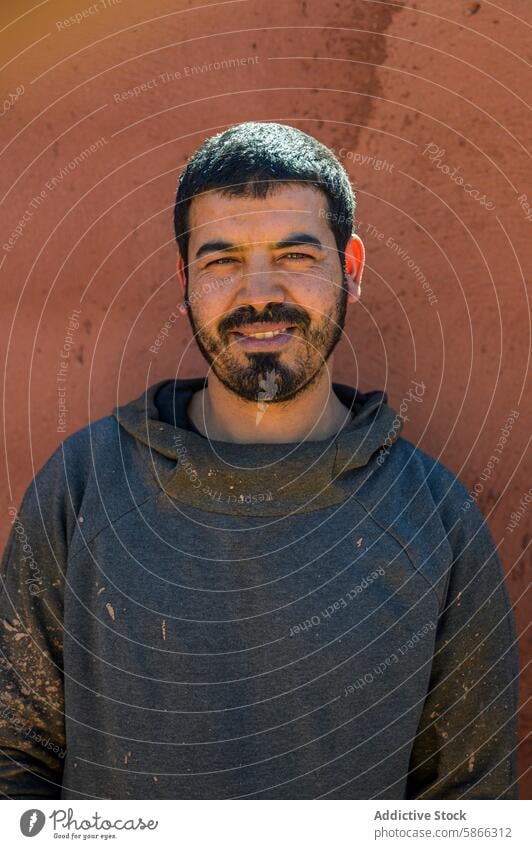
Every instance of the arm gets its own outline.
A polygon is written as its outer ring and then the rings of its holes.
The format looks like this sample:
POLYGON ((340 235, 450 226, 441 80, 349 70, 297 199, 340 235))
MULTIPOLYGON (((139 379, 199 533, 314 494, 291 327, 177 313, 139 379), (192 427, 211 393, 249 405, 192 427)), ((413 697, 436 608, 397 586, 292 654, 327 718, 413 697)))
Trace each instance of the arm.
POLYGON ((463 512, 455 509, 448 536, 454 555, 447 588, 446 599, 440 616, 429 688, 411 758, 406 798, 427 799, 518 799, 516 767, 518 676, 518 656, 513 612, 504 582, 504 574, 492 538, 482 515, 474 502, 463 512))
POLYGON ((62 674, 64 577, 67 560, 67 538, 66 503, 68 495, 62 449, 58 448, 26 490, 19 512, 9 509, 12 525, 0 567, 0 793, 10 798, 60 798, 65 751, 63 680, 62 674))

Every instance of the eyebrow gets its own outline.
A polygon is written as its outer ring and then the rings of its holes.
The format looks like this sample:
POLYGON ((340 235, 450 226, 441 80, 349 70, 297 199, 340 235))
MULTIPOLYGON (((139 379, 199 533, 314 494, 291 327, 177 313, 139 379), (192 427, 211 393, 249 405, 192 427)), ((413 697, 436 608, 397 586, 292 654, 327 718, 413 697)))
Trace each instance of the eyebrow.
MULTIPOLYGON (((319 249, 324 249, 321 241, 316 237, 307 233, 302 232, 298 233, 289 234, 286 238, 273 244, 274 249, 280 249, 302 245, 308 245, 313 246, 319 249)), ((222 240, 211 240, 202 244, 198 249, 194 258, 198 259, 205 254, 212 253, 242 250, 243 245, 238 245, 222 240)))

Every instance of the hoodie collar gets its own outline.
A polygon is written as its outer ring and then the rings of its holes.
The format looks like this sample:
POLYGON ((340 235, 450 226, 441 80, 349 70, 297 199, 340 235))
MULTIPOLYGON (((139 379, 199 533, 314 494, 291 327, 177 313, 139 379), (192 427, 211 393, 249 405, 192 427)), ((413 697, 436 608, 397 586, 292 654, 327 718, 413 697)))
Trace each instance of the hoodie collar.
POLYGON ((207 377, 161 381, 151 386, 135 400, 113 410, 113 415, 127 432, 154 452, 176 461, 172 469, 159 475, 159 483, 168 496, 191 507, 210 512, 254 516, 282 515, 319 510, 342 502, 377 469, 376 451, 396 441, 402 429, 402 421, 387 404, 387 394, 379 390, 362 393, 348 385, 332 383, 333 390, 342 403, 352 411, 353 418, 340 432, 324 440, 295 443, 235 443, 213 440, 162 419, 160 409, 176 410, 171 422, 186 422, 186 410, 193 393, 207 385, 207 377))

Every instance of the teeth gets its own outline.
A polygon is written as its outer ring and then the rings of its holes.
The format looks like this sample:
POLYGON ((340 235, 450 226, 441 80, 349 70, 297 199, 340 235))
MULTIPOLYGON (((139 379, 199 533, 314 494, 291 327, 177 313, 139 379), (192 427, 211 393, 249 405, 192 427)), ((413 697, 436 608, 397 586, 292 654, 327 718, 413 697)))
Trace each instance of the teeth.
POLYGON ((250 334, 244 334, 250 336, 254 338, 260 339, 271 338, 284 332, 284 328, 283 330, 270 331, 266 332, 262 332, 250 334))

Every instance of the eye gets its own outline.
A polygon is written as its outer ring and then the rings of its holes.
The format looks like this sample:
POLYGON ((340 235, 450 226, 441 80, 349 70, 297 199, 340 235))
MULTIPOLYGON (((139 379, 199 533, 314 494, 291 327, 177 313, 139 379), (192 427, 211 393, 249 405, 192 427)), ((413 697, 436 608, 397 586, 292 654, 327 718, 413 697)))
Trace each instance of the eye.
POLYGON ((208 267, 214 264, 216 265, 219 264, 224 264, 228 262, 230 262, 229 263, 237 261, 233 258, 229 257, 222 257, 207 263, 207 267, 208 267))
POLYGON ((287 259, 285 258, 294 259, 309 259, 313 260, 315 258, 311 255, 299 252, 289 252, 289 253, 282 255, 281 259, 287 259))

